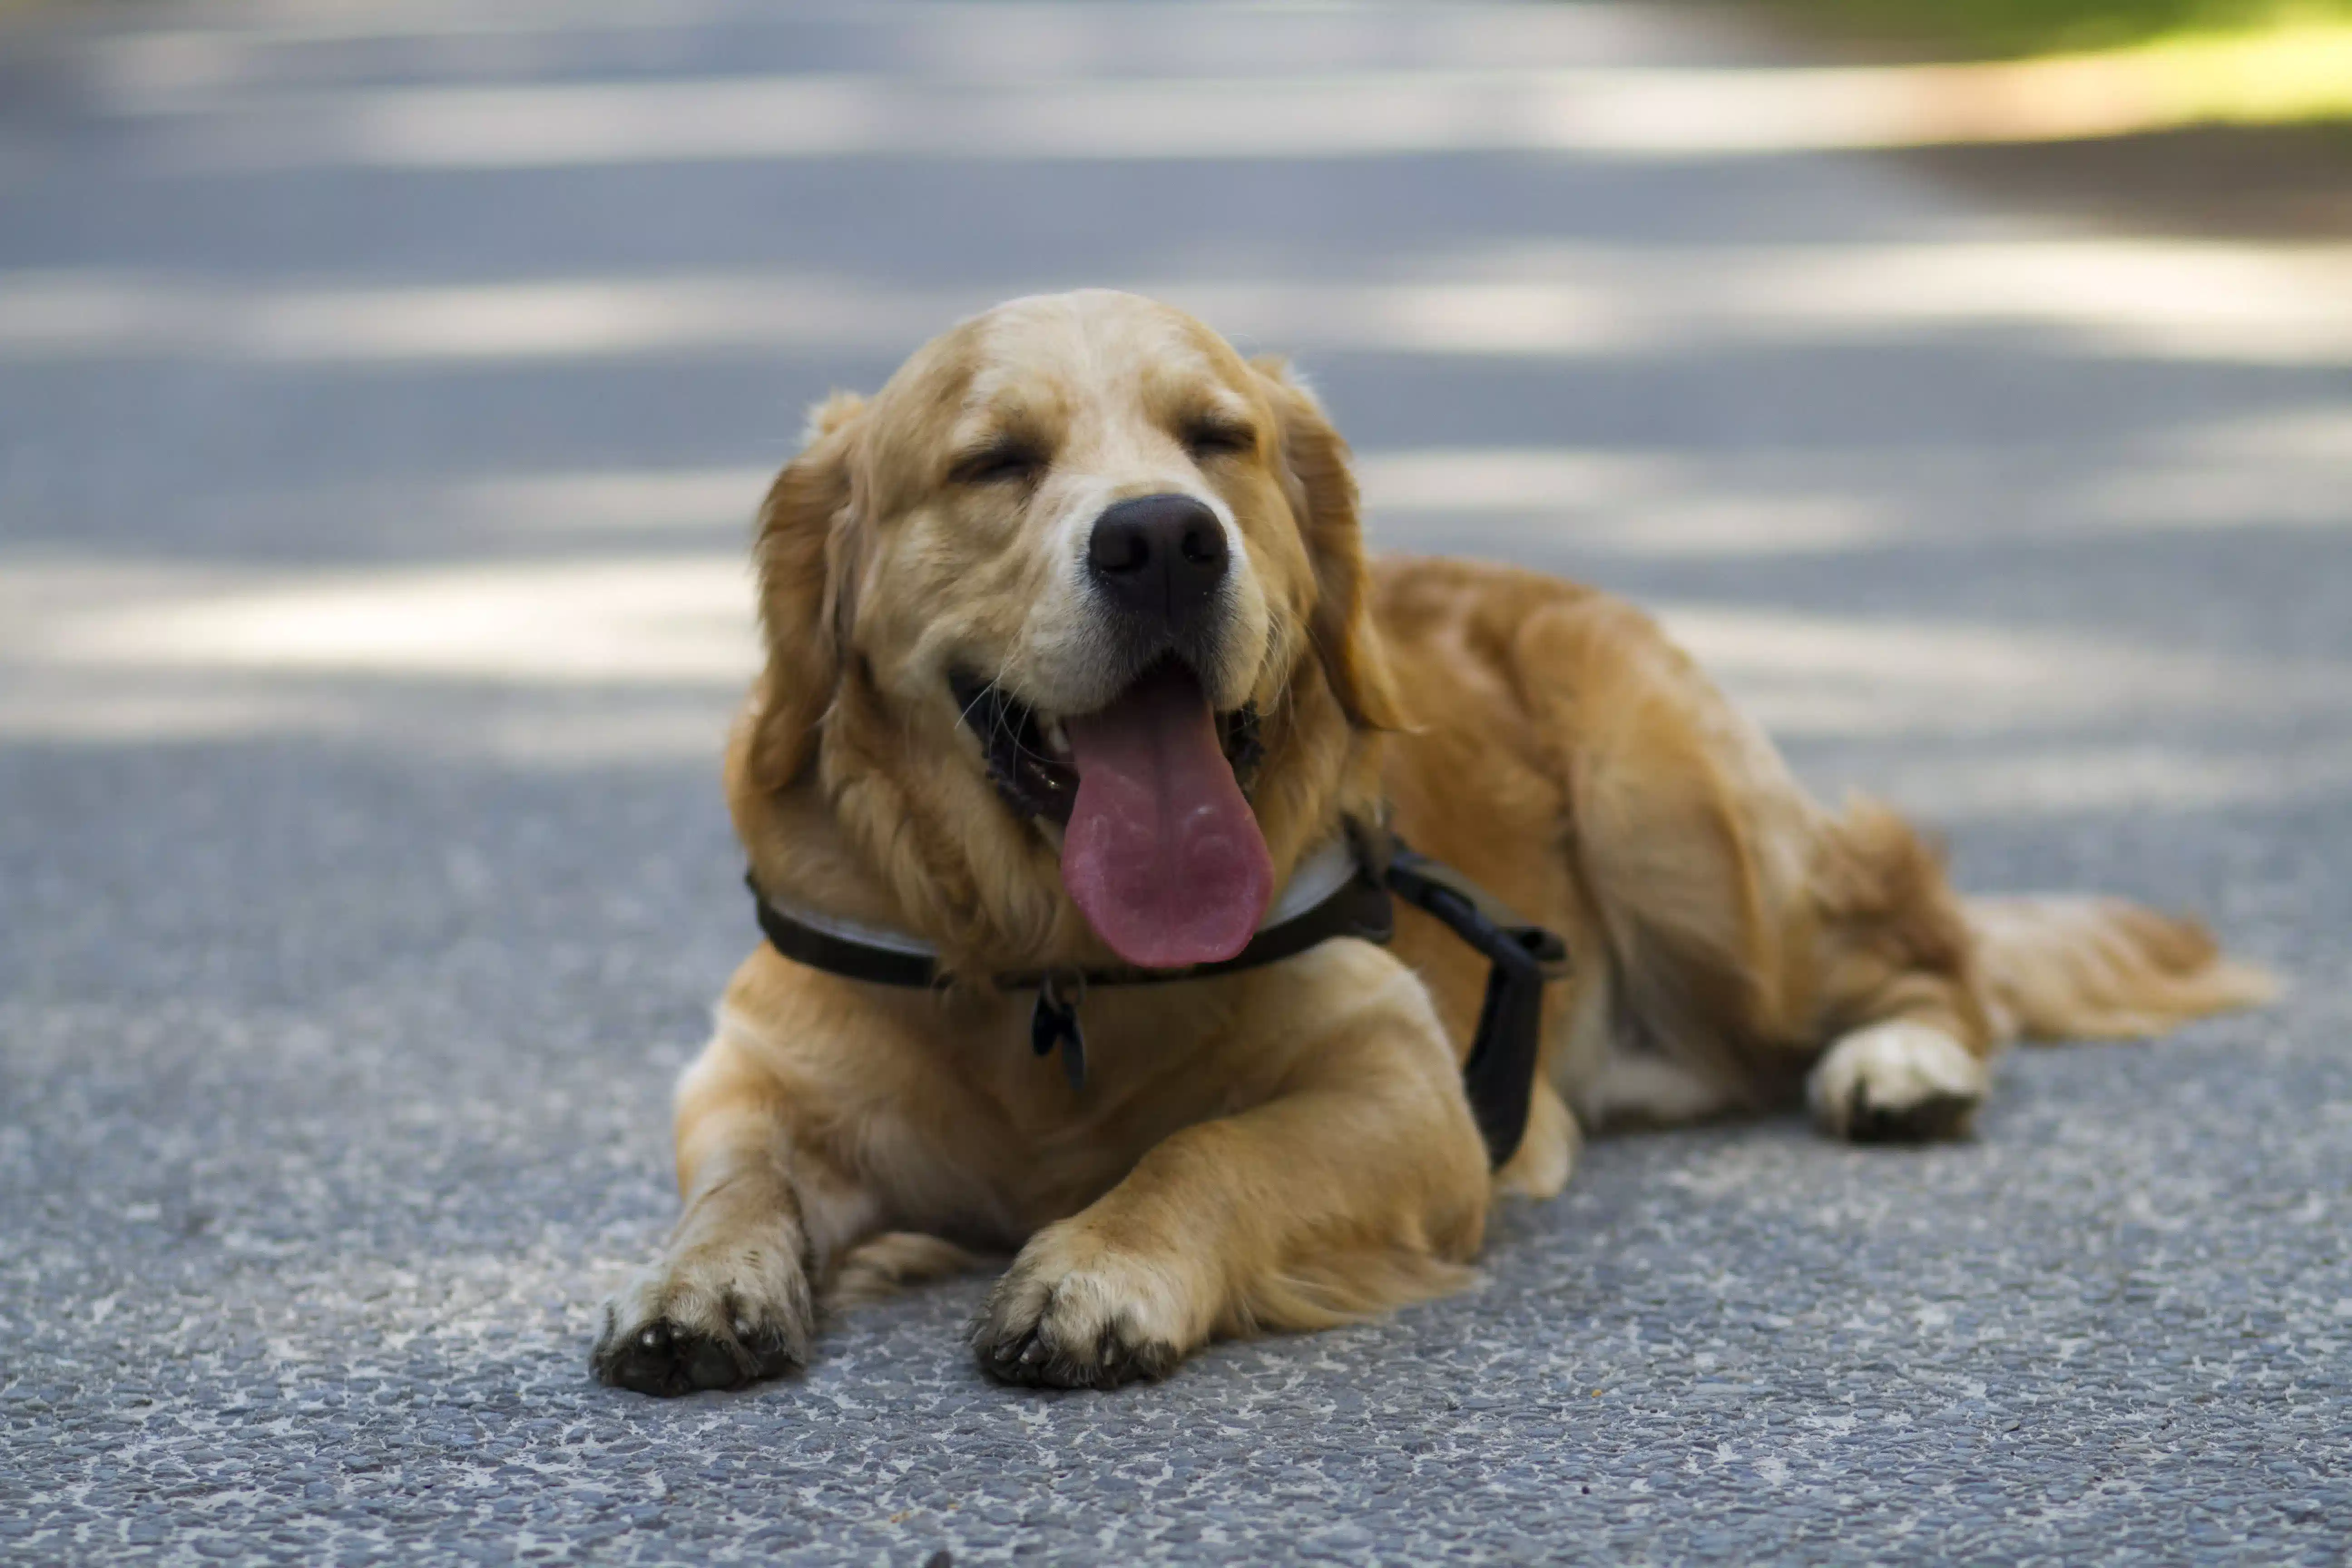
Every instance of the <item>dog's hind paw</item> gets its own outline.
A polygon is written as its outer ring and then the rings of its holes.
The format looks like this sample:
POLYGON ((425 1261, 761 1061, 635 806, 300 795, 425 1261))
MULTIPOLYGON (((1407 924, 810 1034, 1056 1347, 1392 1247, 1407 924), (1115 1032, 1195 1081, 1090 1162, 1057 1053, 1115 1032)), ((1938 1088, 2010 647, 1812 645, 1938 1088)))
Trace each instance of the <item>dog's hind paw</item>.
POLYGON ((1962 1137, 1990 1086, 1986 1065, 1949 1034, 1924 1024, 1896 1020, 1859 1030, 1836 1040, 1814 1067, 1808 1080, 1808 1099, 1815 1121, 1825 1133, 1854 1142, 1924 1142, 1962 1137))

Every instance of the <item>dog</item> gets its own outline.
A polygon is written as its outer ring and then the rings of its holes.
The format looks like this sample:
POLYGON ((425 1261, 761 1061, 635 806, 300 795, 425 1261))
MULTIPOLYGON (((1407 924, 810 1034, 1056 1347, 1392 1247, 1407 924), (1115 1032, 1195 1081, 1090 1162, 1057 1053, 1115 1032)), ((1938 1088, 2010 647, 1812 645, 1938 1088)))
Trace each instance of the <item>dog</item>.
POLYGON ((887 986, 755 948, 726 989, 712 1037, 677 1087, 675 1136, 683 1212, 658 1258, 609 1301, 591 1366, 604 1382, 661 1395, 739 1385, 804 1365, 821 1308, 1015 1253, 970 1330, 980 1367, 1006 1383, 1097 1387, 1162 1375, 1213 1338, 1329 1326, 1463 1287, 1497 1195, 1559 1193, 1587 1131, 1803 1106, 1832 1138, 1923 1141, 1964 1135, 1998 1049, 2013 1039, 2145 1035, 2272 994, 2268 974, 2222 956, 2203 928, 2113 900, 1959 898, 1931 844, 1884 806, 1815 805, 1769 744, 1642 611, 1596 590, 1499 564, 1367 556, 1347 447, 1307 387, 1277 359, 1247 360, 1202 322, 1131 294, 1088 291, 1006 302, 925 345, 872 397, 834 395, 764 499, 755 546, 765 662, 728 745, 725 790, 756 888, 779 903, 933 956, 942 984, 887 986), (1538 1065, 1521 1138, 1494 1170, 1460 1076, 1480 1014, 1486 962, 1419 909, 1399 909, 1391 944, 1335 937, 1274 963, 1060 998, 1088 1042, 1083 1084, 1032 1051, 1038 1000, 996 977, 1112 971, 1185 974, 1244 951, 1289 883, 1354 824, 1380 824, 1565 941, 1574 973, 1544 991, 1538 1065))

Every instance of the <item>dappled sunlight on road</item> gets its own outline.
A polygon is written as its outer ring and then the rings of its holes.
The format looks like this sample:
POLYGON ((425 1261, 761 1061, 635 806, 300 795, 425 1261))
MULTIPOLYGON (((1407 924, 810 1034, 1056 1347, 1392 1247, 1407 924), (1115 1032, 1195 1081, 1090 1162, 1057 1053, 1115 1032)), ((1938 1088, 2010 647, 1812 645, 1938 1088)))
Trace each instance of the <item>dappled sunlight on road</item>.
POLYGON ((2193 121, 2200 110, 2126 59, 2086 58, 2012 63, 1796 67, 1737 64, 1551 68, 1266 69, 1251 75, 1100 75, 1102 61, 1045 55, 994 64, 936 61, 932 75, 731 75, 648 82, 318 89, 278 94, 223 90, 222 71, 152 61, 109 79, 112 108, 169 123, 159 154, 175 170, 327 166, 487 169, 877 156, 1073 160, 1358 158, 1444 153, 1543 153, 1670 159, 2026 142, 2129 134, 2193 121))
POLYGON ((186 589, 141 597, 89 574, 93 606, 60 615, 36 574, 26 599, 47 601, 20 613, 11 639, 38 660, 87 668, 208 668, 305 674, 360 673, 563 686, 743 682, 754 665, 750 629, 751 571, 743 552, 722 553, 325 574, 200 572, 186 589))
MULTIPOLYGON (((1375 265, 1410 277, 1388 279, 1137 277, 1107 280, 1184 306, 1244 344, 1309 352, 1559 358, 1939 341, 1975 331, 2032 330, 2034 352, 2288 365, 2352 365, 2352 247, 2274 247, 2118 238, 1671 249, 1591 245, 1391 256, 1375 265)), ((1020 282, 926 289, 803 272, 581 278, 350 287, 268 279, 244 283, 93 270, 0 273, 0 363, 191 356, 307 365, 386 365, 856 350, 896 357, 947 323, 1024 289, 1020 282)))
MULTIPOLYGON (((1499 555, 1608 578, 1621 566, 1648 572, 1674 629, 1780 736, 1862 756, 1865 773, 1945 814, 2216 804, 2343 788, 2352 668, 2288 649, 2200 652, 2090 626, 2021 631, 1982 610, 1893 614, 1866 601, 1780 605, 1675 590, 1672 573, 1777 563, 1843 573, 1885 561, 1927 579, 2001 548, 2346 527, 2352 480, 2352 247, 2256 246, 1997 226, 1894 202, 1904 223, 1794 238, 1742 218, 1692 240, 1579 230, 1571 207, 1471 232, 1435 224, 1368 246, 1305 233, 1270 249, 1166 264, 1145 236, 1116 268, 1057 277, 1050 253, 1007 271, 839 267, 793 258, 627 266, 534 247, 530 267, 407 265, 399 255, 241 271, 100 258, 0 269, 0 376, 236 376, 266 397, 343 399, 365 420, 501 376, 740 374, 734 367, 890 363, 947 322, 1025 288, 1111 281, 1183 304, 1243 344, 1336 367, 1339 412, 1399 376, 1543 377, 1486 405, 1509 416, 1357 432, 1370 533, 1383 547, 1499 555), (1983 429, 1945 424, 1935 378, 1981 363, 1950 407, 1999 409, 2009 364, 2051 375, 2056 423, 1990 456, 1983 429), (1906 406, 1885 416, 1866 389, 1810 430, 1777 429, 1780 385, 1838 363, 1898 366, 1906 406), (2242 394, 2074 420, 2065 377, 2234 374, 2242 394), (1657 407, 1710 389, 1716 364, 1748 376, 1714 414, 1729 438, 1598 428, 1615 382, 1657 407), (2236 748, 2292 742, 2293 765, 2253 765, 2236 748)), ((2075 67, 1791 68, 1749 41, 1670 13, 1575 5, 1511 12, 1253 11, 1246 58, 1181 8, 932 10, 881 44, 833 34, 814 66, 778 70, 663 53, 695 12, 613 0, 587 13, 433 6, 257 9, 240 28, 162 30, 95 42, 85 80, 120 168, 195 193, 341 169, 404 182, 565 180, 593 168, 877 168, 914 156, 953 167, 1195 163, 1339 169, 1379 156, 1530 155, 1588 170, 1770 166, 1787 153, 2112 130, 2139 110, 2075 67)), ((707 758, 755 660, 746 550, 752 511, 796 421, 782 403, 699 464, 609 453, 170 488, 167 515, 247 546, 151 552, 84 542, 21 484, 12 503, 37 533, 0 548, 0 735, 88 744, 292 734, 554 765, 707 758)), ((1401 395, 1424 418, 1448 413, 1440 380, 1401 395)))
MULTIPOLYGON (((709 758, 757 658, 745 556, 730 550, 333 572, 69 565, 0 567, 0 737, 98 744, 303 733, 353 743, 554 766, 709 758)), ((2028 634, 1999 626, 1676 603, 1654 606, 1669 629, 1773 733, 1791 742, 1872 742, 1904 799, 1951 820, 1981 812, 2151 807, 2279 798, 2352 785, 2352 667, 2173 651, 2090 635, 2028 634), (2201 719, 2227 724, 2219 749, 2082 741, 2082 736, 2201 719), (2285 767, 2236 754, 2251 737, 2332 736, 2316 755, 2285 767), (1960 738, 1985 743, 1919 763, 1912 747, 1960 738)))

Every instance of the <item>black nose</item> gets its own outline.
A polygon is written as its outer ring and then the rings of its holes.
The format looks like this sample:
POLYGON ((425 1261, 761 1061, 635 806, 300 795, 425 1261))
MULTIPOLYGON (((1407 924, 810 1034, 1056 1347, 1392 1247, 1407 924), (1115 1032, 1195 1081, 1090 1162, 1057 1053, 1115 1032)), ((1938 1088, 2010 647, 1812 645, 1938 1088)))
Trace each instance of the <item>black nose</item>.
POLYGON ((1093 579, 1122 609, 1173 630, 1188 625, 1213 599, 1227 571, 1229 556, 1224 531, 1215 514, 1203 502, 1178 493, 1131 498, 1110 506, 1097 519, 1089 539, 1088 563, 1093 579))

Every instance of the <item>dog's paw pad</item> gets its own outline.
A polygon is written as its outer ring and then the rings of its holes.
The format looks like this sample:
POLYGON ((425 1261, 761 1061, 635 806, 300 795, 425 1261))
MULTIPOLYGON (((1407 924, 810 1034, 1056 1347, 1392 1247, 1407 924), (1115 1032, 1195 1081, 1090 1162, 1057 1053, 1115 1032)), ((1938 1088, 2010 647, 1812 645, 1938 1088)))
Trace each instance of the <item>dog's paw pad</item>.
POLYGON ((1924 1142, 1962 1137, 1988 1089, 1986 1065, 1948 1034, 1923 1024, 1896 1021, 1857 1031, 1836 1041, 1811 1071, 1807 1095, 1815 1121, 1826 1133, 1857 1142, 1924 1142))
POLYGON ((756 1252, 741 1259, 749 1268, 714 1270, 709 1260, 656 1264, 606 1303, 604 1326, 590 1360, 594 1375, 609 1384, 664 1397, 734 1387, 795 1370, 805 1363, 814 1311, 797 1262, 786 1269, 765 1265, 756 1252))

